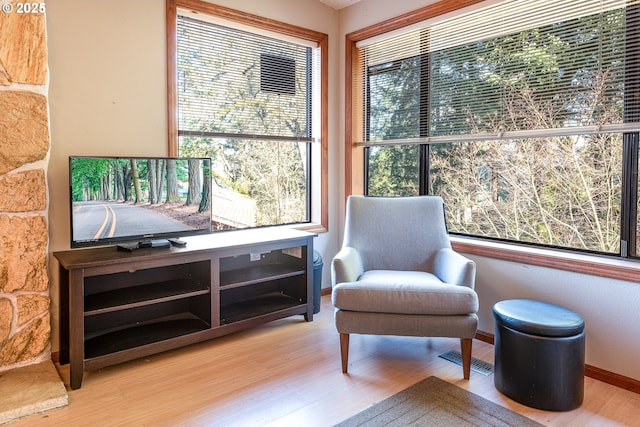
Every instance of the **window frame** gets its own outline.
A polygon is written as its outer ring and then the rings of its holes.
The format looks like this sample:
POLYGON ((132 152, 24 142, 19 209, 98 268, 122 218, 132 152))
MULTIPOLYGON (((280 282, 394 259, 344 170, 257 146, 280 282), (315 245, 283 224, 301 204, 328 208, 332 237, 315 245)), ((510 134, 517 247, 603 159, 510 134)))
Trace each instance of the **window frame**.
POLYGON ((312 42, 320 49, 320 146, 318 151, 311 143, 312 158, 309 166, 311 182, 309 188, 310 196, 309 223, 288 225, 288 227, 314 232, 328 232, 328 95, 328 35, 323 33, 221 6, 200 0, 166 0, 167 97, 168 143, 168 156, 178 157, 178 122, 177 39, 177 21, 178 9, 183 9, 223 19, 241 25, 293 37, 312 42), (315 171, 319 167, 319 174, 315 171))
MULTIPOLYGON (((365 106, 355 87, 363 87, 363 76, 357 43, 370 38, 407 27, 432 18, 483 2, 483 0, 453 0, 438 2, 353 32, 346 35, 345 42, 345 199, 352 194, 366 194, 366 148, 356 142, 365 140, 363 124, 366 116, 365 106)), ((631 259, 616 255, 585 254, 578 251, 543 248, 521 243, 501 242, 465 236, 452 236, 452 246, 458 251, 473 255, 588 274, 640 283, 640 263, 638 259, 631 259)), ((627 177, 623 191, 633 191, 632 177, 627 177)), ((625 150, 633 150, 633 144, 625 144, 625 150)), ((627 235, 631 234, 636 230, 628 230, 627 235)), ((634 159, 637 166, 637 150, 634 159)))
MULTIPOLYGON (((373 71, 369 70, 366 73, 365 92, 366 96, 364 120, 364 140, 369 142, 370 138, 371 122, 370 118, 371 106, 371 83, 370 78, 373 76, 380 76, 400 69, 405 61, 419 58, 419 72, 421 76, 421 81, 423 74, 429 75, 430 71, 431 56, 431 52, 425 52, 412 57, 394 60, 392 66, 373 71)), ((419 175, 417 181, 418 195, 429 194, 431 190, 430 165, 430 158, 431 144, 422 143, 415 144, 418 148, 418 161, 419 175)), ((370 173, 370 151, 374 146, 365 146, 364 151, 364 189, 363 194, 369 195, 370 173)), ((430 123, 427 111, 421 109, 418 126, 419 130, 418 137, 429 137, 430 123)), ((430 84, 420 84, 419 94, 420 100, 428 99, 430 94, 430 84)))

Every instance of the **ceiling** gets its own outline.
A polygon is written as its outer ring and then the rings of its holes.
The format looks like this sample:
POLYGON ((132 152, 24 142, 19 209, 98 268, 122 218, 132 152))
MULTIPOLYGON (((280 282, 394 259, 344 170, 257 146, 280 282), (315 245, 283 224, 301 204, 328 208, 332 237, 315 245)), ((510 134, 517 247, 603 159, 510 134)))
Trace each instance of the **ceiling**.
POLYGON ((360 2, 362 0, 319 0, 323 3, 337 10, 338 10, 356 3, 360 2))

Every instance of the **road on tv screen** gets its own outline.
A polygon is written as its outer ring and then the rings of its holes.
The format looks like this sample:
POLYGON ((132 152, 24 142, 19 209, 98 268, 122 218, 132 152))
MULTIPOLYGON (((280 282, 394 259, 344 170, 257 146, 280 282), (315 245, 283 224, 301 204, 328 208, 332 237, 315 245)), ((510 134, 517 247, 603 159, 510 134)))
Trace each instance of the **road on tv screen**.
POLYGON ((192 228, 183 223, 145 208, 123 203, 99 201, 101 202, 88 202, 74 203, 73 210, 73 224, 74 240, 79 241, 121 237, 126 236, 136 236, 170 232, 191 230, 192 228))

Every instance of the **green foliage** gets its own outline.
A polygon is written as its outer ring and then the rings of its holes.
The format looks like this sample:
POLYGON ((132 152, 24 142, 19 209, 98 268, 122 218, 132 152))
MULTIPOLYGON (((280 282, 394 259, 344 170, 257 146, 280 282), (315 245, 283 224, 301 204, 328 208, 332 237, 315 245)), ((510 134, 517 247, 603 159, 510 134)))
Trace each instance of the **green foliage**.
MULTIPOLYGON (((119 159, 79 157, 72 159, 71 170, 71 197, 73 202, 94 201, 112 201, 116 200, 127 201, 132 201, 134 184, 131 172, 131 163, 129 159, 119 159)), ((148 162, 137 161, 136 165, 138 170, 138 180, 142 194, 148 195, 138 202, 148 202, 149 180, 148 162)), ((178 161, 175 170, 177 181, 176 185, 182 187, 189 180, 188 161, 178 161)))
POLYGON ((71 168, 72 174, 71 178, 72 184, 72 201, 104 200, 108 200, 114 196, 108 191, 113 188, 116 171, 127 164, 127 160, 121 160, 97 158, 79 158, 73 158, 71 168))
MULTIPOLYGON (((430 66, 427 80, 420 64, 428 55, 371 67, 368 81, 369 86, 367 136, 371 141, 412 137, 487 133, 622 123, 624 61, 619 60, 619 53, 624 51, 624 10, 613 10, 600 16, 594 15, 429 53, 430 66)), ((440 144, 430 146, 429 169, 430 191, 445 198, 449 230, 460 233, 606 252, 619 251, 622 168, 622 134, 604 134, 440 144)), ((368 193, 374 195, 417 195, 420 174, 420 151, 417 146, 400 145, 367 148, 368 193)))
POLYGON ((404 146, 374 147, 369 148, 369 169, 368 173, 369 181, 368 194, 374 196, 410 196, 419 194, 420 186, 419 146, 404 146))
MULTIPOLYGON (((247 135, 247 139, 231 138, 181 137, 179 141, 180 156, 208 157, 212 159, 213 190, 253 204, 256 225, 270 225, 307 221, 309 143, 283 142, 271 141, 268 136, 252 138, 251 135, 268 135, 304 137, 311 135, 311 80, 307 64, 312 53, 310 48, 286 42, 258 37, 243 32, 241 44, 237 31, 216 26, 199 25, 191 21, 178 24, 178 64, 179 104, 181 112, 180 129, 241 135, 247 135), (262 53, 295 60, 295 94, 261 90, 261 57, 262 53), (208 42, 199 44, 195 35, 201 28, 204 32, 201 39, 208 42)), ((223 207, 215 205, 215 199, 211 201, 214 214, 223 207)))

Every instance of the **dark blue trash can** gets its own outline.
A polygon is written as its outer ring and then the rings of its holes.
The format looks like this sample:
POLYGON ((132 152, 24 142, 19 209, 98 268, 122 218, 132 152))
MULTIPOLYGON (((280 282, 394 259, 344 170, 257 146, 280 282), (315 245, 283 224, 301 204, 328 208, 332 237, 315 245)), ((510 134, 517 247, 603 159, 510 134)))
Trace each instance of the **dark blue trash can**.
POLYGON ((321 299, 322 271, 323 267, 323 261, 320 253, 316 250, 314 250, 313 263, 313 313, 315 314, 320 311, 321 299))

